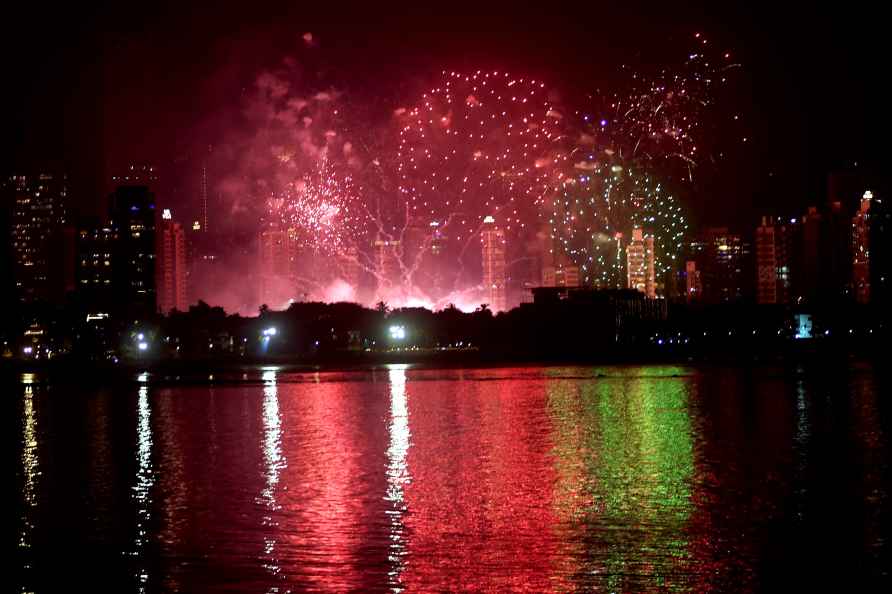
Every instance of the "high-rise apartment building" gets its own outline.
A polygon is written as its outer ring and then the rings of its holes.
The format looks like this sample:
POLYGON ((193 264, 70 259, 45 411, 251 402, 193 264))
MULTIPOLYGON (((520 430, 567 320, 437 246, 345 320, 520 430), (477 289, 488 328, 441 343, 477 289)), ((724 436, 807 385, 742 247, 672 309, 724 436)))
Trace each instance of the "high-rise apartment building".
POLYGON ((147 186, 119 186, 110 197, 109 218, 110 226, 116 237, 116 249, 114 250, 112 266, 115 279, 113 284, 119 300, 129 308, 145 312, 156 311, 156 213, 155 196, 147 186))
POLYGON ((708 228, 701 240, 691 243, 693 258, 699 271, 702 288, 701 299, 707 303, 736 302, 749 297, 752 285, 751 250, 750 245, 742 239, 740 235, 732 233, 726 228, 708 228))
POLYGON ((163 209, 157 235, 158 239, 157 256, 157 278, 158 306, 160 311, 165 314, 173 310, 184 311, 188 310, 186 237, 183 227, 172 219, 172 212, 168 209, 163 209))
POLYGON ((483 277, 484 300, 493 311, 505 311, 507 307, 506 242, 504 230, 496 225, 493 216, 487 216, 484 220, 483 228, 481 232, 483 277))
POLYGON ((886 305, 892 297, 892 252, 892 204, 887 197, 874 197, 871 202, 870 215, 870 265, 869 269, 870 279, 870 299, 872 303, 886 305))
POLYGON ((871 265, 870 242, 870 209, 873 196, 872 192, 867 191, 863 194, 859 210, 852 219, 852 283, 854 295, 856 302, 864 304, 870 302, 870 271, 871 265))
POLYGON ((763 217, 761 225, 755 231, 755 248, 757 279, 756 294, 757 304, 785 304, 790 302, 792 295, 792 282, 793 240, 796 224, 795 219, 790 221, 763 217))
POLYGON ((627 286, 645 294, 649 298, 656 298, 654 239, 652 235, 645 236, 641 228, 634 228, 632 234, 632 238, 626 249, 627 263, 627 286))
POLYGON ((846 301, 851 298, 852 264, 852 255, 851 251, 852 241, 852 234, 851 218, 843 207, 843 203, 839 201, 833 201, 829 206, 824 216, 819 245, 820 269, 819 280, 820 296, 822 300, 835 301, 846 301))
POLYGON ((116 299, 114 284, 115 280, 114 267, 114 259, 117 247, 117 234, 111 226, 97 223, 83 227, 78 231, 77 244, 76 267, 77 289, 82 301, 90 306, 93 310, 108 313, 116 299))
POLYGON ((53 301, 61 299, 67 284, 64 276, 69 267, 65 265, 64 257, 74 257, 70 250, 61 249, 64 238, 63 228, 66 224, 67 192, 67 178, 63 175, 40 174, 36 176, 13 176, 8 182, 12 195, 11 237, 15 288, 22 301, 48 300, 53 301))

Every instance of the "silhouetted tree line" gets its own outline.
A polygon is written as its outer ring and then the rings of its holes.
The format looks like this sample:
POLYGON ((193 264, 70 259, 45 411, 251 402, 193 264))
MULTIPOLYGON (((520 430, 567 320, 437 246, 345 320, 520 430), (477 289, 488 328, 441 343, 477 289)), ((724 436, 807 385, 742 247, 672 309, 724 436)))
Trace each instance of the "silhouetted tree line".
MULTIPOLYGON (((422 308, 389 308, 384 302, 371 309, 354 303, 297 302, 280 312, 262 306, 257 316, 245 317, 199 301, 185 312, 174 311, 167 315, 114 315, 106 319, 90 320, 76 307, 40 305, 19 306, 8 311, 0 323, 5 356, 14 358, 22 354, 22 346, 37 340, 60 358, 97 361, 137 359, 147 362, 162 360, 353 360, 360 361, 383 356, 543 361, 646 358, 708 357, 720 353, 758 356, 782 353, 798 343, 797 311, 791 307, 740 305, 703 306, 671 305, 666 316, 641 315, 627 306, 638 302, 598 297, 593 300, 559 300, 525 305, 495 315, 486 305, 468 313, 451 306, 435 312, 422 308)), ((876 351, 889 335, 888 312, 879 306, 811 311, 814 339, 822 343, 876 351)))

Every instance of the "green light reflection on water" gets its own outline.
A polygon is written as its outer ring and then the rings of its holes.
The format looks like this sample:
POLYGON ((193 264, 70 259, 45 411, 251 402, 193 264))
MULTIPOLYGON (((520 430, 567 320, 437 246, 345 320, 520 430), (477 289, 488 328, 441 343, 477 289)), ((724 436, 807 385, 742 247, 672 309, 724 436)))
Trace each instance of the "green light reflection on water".
POLYGON ((555 490, 555 507, 566 533, 563 567, 555 568, 560 573, 572 572, 580 586, 601 586, 613 591, 651 587, 675 591, 688 589, 684 582, 684 568, 690 556, 686 527, 693 510, 691 486, 695 470, 692 433, 688 405, 690 379, 684 377, 684 370, 675 367, 647 368, 602 368, 577 374, 558 369, 546 373, 553 379, 548 382, 548 399, 554 430, 554 460, 558 481, 555 490))

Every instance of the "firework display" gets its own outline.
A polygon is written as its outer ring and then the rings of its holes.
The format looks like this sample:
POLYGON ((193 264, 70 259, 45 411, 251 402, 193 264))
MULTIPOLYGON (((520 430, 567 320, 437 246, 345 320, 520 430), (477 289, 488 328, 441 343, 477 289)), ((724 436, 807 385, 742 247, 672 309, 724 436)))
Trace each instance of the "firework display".
POLYGON ((563 154, 561 129, 563 114, 548 100, 548 90, 543 82, 515 77, 506 72, 477 72, 470 74, 444 71, 440 84, 424 94, 420 104, 399 114, 401 126, 397 162, 401 194, 410 206, 410 216, 446 223, 446 230, 458 241, 466 240, 477 232, 485 216, 495 216, 509 232, 515 227, 524 227, 537 216, 536 208, 552 190, 562 174, 563 154))
POLYGON ((715 89, 726 83, 731 72, 741 65, 734 62, 729 52, 715 52, 705 37, 698 33, 694 35, 694 43, 684 62, 677 69, 665 66, 652 75, 639 72, 628 72, 626 90, 598 91, 591 95, 592 106, 589 112, 582 115, 584 134, 615 151, 620 158, 630 161, 637 161, 659 169, 663 176, 672 176, 678 165, 682 166, 686 176, 691 179, 694 169, 708 151, 704 144, 707 140, 703 127, 715 100, 715 89))
POLYGON ((479 242, 484 221, 491 216, 505 236, 507 274, 517 286, 542 283, 533 266, 514 266, 541 257, 544 248, 578 268, 581 283, 608 289, 626 286, 624 249, 636 228, 653 239, 655 272, 660 279, 675 270, 688 225, 678 195, 684 194, 704 153, 714 157, 704 123, 713 111, 714 91, 737 66, 727 53, 711 58, 706 40, 697 34, 695 48, 677 69, 662 68, 653 75, 631 71, 624 89, 590 95, 585 109, 569 111, 555 100, 556 94, 542 81, 502 71, 441 72, 438 82, 409 106, 394 110, 393 127, 374 142, 375 151, 356 151, 346 128, 333 125, 350 111, 340 97, 315 95, 314 102, 296 102, 277 95, 274 100, 300 112, 301 118, 276 118, 283 129, 293 125, 300 133, 272 134, 296 139, 293 148, 286 142, 278 147, 276 186, 269 194, 267 219, 286 227, 299 244, 318 254, 341 255, 349 252, 379 287, 399 287, 401 298, 439 304, 480 284, 479 242), (307 105, 316 106, 315 119, 303 115, 307 105))
POLYGON ((568 257, 579 266, 581 278, 584 284, 604 288, 623 288, 626 281, 623 273, 625 262, 623 249, 631 237, 633 229, 640 228, 647 234, 654 237, 656 273, 662 275, 672 271, 688 226, 682 208, 663 186, 648 174, 622 165, 615 158, 600 162, 585 163, 583 168, 576 176, 567 178, 550 202, 548 220, 551 238, 568 257))
POLYGON ((325 254, 341 254, 354 247, 367 222, 362 215, 358 194, 350 176, 338 175, 331 163, 323 157, 314 170, 287 184, 283 192, 275 194, 269 200, 270 220, 293 232, 293 240, 302 248, 325 254))
POLYGON ((584 283, 602 287, 624 287, 626 281, 622 270, 626 265, 623 249, 636 227, 654 238, 656 273, 659 278, 671 272, 679 257, 687 228, 684 211, 671 190, 684 189, 684 183, 692 181, 694 169, 707 154, 704 122, 713 105, 715 88, 725 83, 730 71, 740 66, 732 61, 730 53, 714 55, 703 35, 695 34, 693 49, 679 68, 662 67, 654 76, 632 71, 626 90, 592 94, 590 110, 578 113, 576 144, 570 151, 573 172, 566 175, 546 206, 551 239, 579 268, 584 283))

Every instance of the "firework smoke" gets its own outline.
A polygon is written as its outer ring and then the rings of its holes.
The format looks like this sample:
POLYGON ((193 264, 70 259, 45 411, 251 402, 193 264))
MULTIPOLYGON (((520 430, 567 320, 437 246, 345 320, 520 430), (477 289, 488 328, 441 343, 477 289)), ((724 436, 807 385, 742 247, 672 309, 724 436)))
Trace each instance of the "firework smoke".
MULTIPOLYGON (((227 146, 240 163, 223 183, 235 213, 259 221, 268 241, 288 246, 287 263, 270 267, 262 274, 281 276, 276 299, 343 298, 433 307, 459 303, 468 310, 481 300, 480 233, 485 216, 493 216, 505 233, 509 282, 539 284, 541 277, 529 263, 541 258, 543 242, 579 267, 584 284, 603 287, 624 286, 622 241, 638 226, 655 239, 657 270, 666 274, 675 266, 687 227, 679 196, 710 144, 704 140, 704 116, 713 111, 713 92, 736 66, 727 53, 713 59, 700 36, 679 68, 663 68, 652 74, 631 72, 626 90, 592 94, 585 109, 567 110, 545 82, 501 71, 441 72, 437 82, 407 107, 392 108, 389 122, 369 125, 367 113, 343 90, 321 83, 292 58, 257 77, 242 112, 243 129, 251 131, 227 146)), ((317 39, 307 33, 304 49, 316 51, 317 39)))

